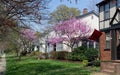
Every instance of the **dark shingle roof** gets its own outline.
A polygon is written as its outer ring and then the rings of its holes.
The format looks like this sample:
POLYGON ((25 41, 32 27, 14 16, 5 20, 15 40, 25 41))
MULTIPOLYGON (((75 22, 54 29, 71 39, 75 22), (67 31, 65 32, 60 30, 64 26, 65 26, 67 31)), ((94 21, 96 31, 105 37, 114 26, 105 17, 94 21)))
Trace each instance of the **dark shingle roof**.
POLYGON ((102 1, 97 4, 96 5, 96 6, 100 6, 105 4, 111 1, 112 0, 104 0, 102 1))

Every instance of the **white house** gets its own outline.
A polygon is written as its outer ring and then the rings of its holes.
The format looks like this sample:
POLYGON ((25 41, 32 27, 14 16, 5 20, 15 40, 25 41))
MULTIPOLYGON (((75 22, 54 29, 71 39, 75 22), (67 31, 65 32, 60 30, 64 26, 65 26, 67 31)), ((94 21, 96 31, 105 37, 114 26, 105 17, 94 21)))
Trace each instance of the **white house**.
MULTIPOLYGON (((41 52, 50 52, 54 50, 55 51, 66 51, 71 52, 70 46, 69 48, 67 45, 63 44, 63 42, 55 44, 57 45, 52 45, 47 42, 49 38, 56 37, 57 37, 57 34, 53 31, 52 31, 50 32, 44 37, 39 39, 40 44, 40 48, 39 48, 41 52)), ((93 32, 95 28, 96 29, 98 30, 99 28, 99 21, 98 14, 94 11, 88 12, 88 10, 86 9, 83 10, 83 15, 77 16, 76 18, 81 20, 85 22, 89 25, 90 25, 90 26, 93 30, 93 32)), ((89 41, 85 42, 87 41, 83 41, 81 42, 80 42, 73 47, 77 47, 83 45, 81 44, 86 44, 88 48, 89 47, 94 46, 92 47, 96 48, 96 42, 92 41, 89 41)))
MULTIPOLYGON (((78 19, 82 20, 82 21, 87 23, 87 25, 88 25, 92 28, 92 32, 95 30, 93 29, 99 30, 99 19, 98 14, 94 11, 90 11, 89 13, 87 8, 84 8, 83 11, 83 15, 77 16, 78 19)), ((83 42, 88 46, 86 47, 91 47, 92 46, 94 48, 98 48, 95 46, 99 46, 97 45, 98 43, 94 41, 86 41, 88 42, 83 42)), ((82 43, 81 41, 80 45, 82 43)))
POLYGON ((50 44, 48 41, 50 38, 57 37, 57 35, 54 31, 50 31, 48 34, 43 37, 39 39, 39 51, 44 53, 45 52, 58 51, 66 51, 70 52, 71 51, 69 47, 65 45, 61 42, 62 43, 58 43, 54 45, 50 44))

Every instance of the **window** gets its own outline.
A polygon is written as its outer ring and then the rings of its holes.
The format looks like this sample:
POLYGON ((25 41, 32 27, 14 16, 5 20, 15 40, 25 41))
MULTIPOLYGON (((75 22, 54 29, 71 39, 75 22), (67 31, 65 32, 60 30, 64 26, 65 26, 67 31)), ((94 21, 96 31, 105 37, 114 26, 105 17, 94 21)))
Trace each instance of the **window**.
POLYGON ((93 43, 95 42, 91 41, 89 43, 89 47, 93 47, 93 43))
POLYGON ((117 6, 119 6, 120 8, 120 0, 117 0, 117 6))
POLYGON ((109 4, 106 4, 105 7, 104 18, 104 19, 108 19, 109 17, 109 13, 110 15, 109 10, 109 4))
POLYGON ((77 48, 78 47, 78 43, 77 41, 74 45, 74 48, 77 48))
POLYGON ((105 40, 106 38, 105 47, 106 45, 106 49, 110 49, 111 45, 110 47, 111 43, 110 45, 111 36, 110 38, 110 32, 107 32, 106 35, 105 40))
POLYGON ((59 51, 63 50, 63 43, 61 42, 57 44, 57 51, 59 51))

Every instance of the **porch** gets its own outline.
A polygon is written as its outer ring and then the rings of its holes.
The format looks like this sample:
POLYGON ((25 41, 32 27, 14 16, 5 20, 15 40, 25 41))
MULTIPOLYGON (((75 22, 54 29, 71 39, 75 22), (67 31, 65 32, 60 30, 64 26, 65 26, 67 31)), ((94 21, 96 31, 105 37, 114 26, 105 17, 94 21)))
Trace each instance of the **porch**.
POLYGON ((120 75, 120 60, 111 60, 109 61, 102 61, 101 64, 101 72, 108 73, 106 74, 113 75, 120 75))

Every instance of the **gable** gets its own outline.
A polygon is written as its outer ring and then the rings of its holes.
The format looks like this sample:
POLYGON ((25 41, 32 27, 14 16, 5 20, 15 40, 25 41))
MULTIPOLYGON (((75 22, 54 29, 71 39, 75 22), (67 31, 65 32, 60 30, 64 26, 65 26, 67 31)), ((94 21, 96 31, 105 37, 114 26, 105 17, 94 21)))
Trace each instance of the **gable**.
POLYGON ((112 25, 120 23, 120 17, 119 19, 120 13, 120 8, 117 8, 115 13, 114 16, 113 15, 111 22, 110 20, 110 25, 112 25))

